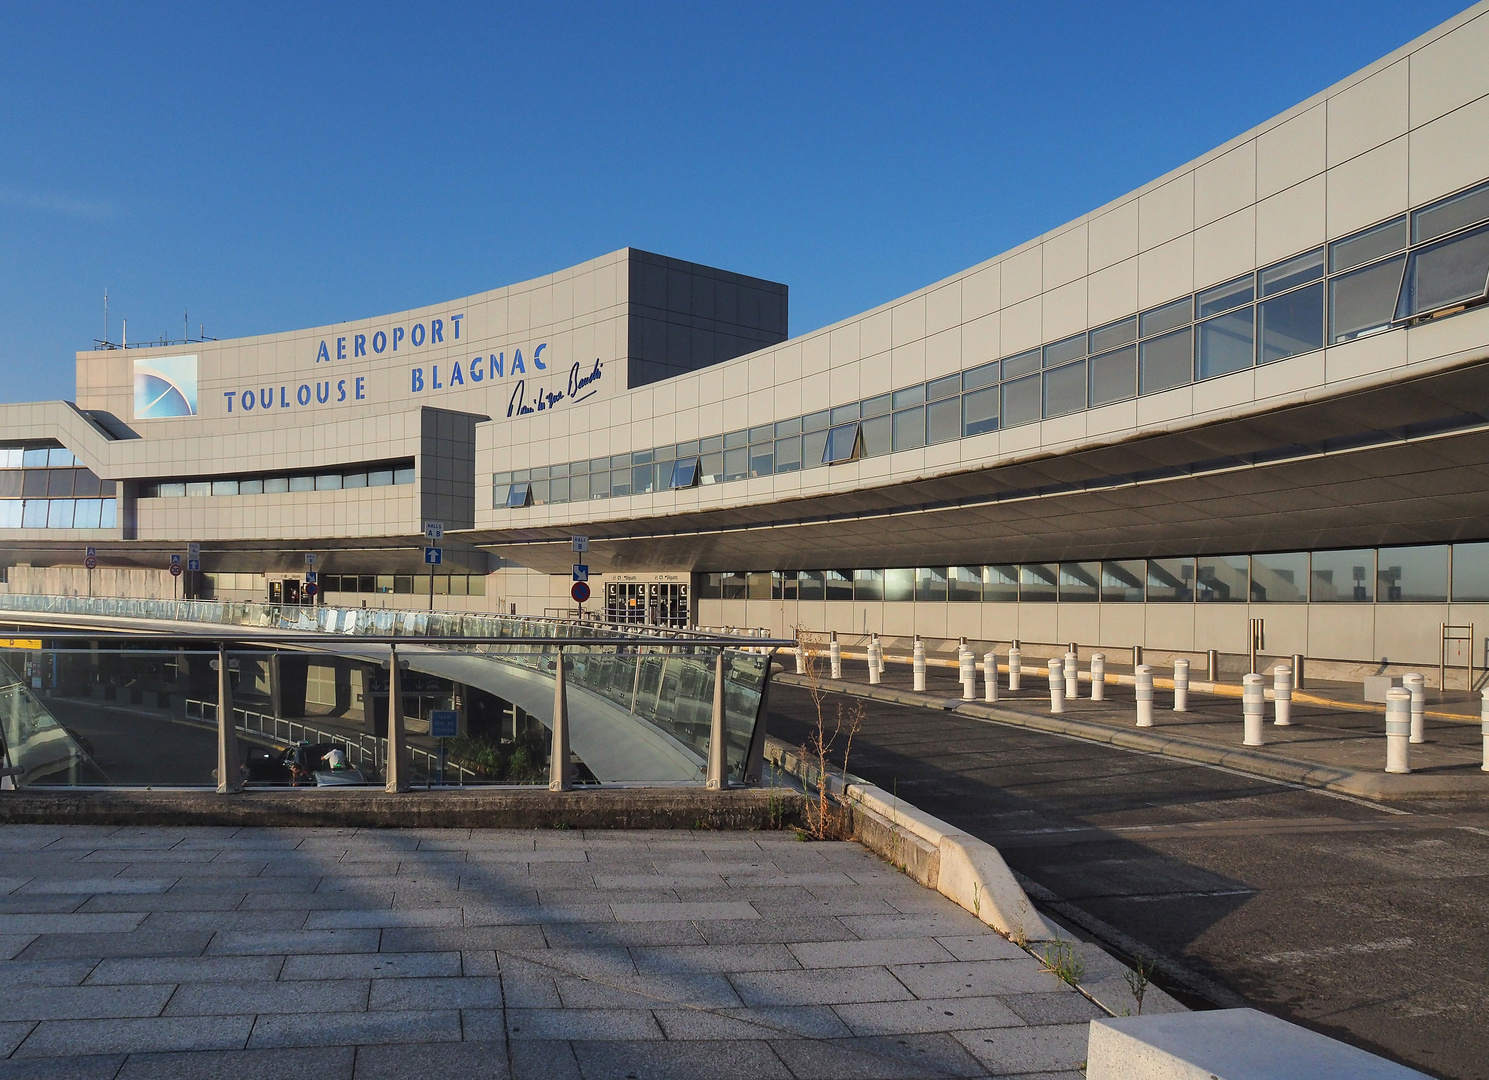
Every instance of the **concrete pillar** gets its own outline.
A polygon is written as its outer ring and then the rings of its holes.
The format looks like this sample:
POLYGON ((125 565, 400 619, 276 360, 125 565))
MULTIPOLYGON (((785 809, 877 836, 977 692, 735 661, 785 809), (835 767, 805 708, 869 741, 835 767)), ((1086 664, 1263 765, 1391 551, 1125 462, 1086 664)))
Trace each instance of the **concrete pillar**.
POLYGON ((970 648, 963 647, 959 659, 959 674, 963 692, 962 699, 968 701, 975 700, 976 694, 976 668, 975 657, 970 648))
POLYGON ((1276 726, 1291 726, 1292 672, 1287 665, 1277 665, 1274 669, 1274 709, 1276 726))
POLYGON ((1174 700, 1173 711, 1180 713, 1187 712, 1187 701, 1189 688, 1190 670, 1190 662, 1186 659, 1180 658, 1175 660, 1174 667, 1174 700))
POLYGON ((1104 701, 1105 653, 1098 652, 1093 654, 1091 661, 1091 688, 1090 697, 1092 701, 1104 701))
POLYGON ((1424 677, 1418 673, 1410 673, 1402 677, 1403 688, 1410 692, 1410 742, 1418 744, 1425 742, 1425 688, 1424 677))
POLYGON ((1393 687, 1387 691, 1386 731, 1387 755, 1385 772, 1393 774, 1405 774, 1410 772, 1409 751, 1411 725, 1411 692, 1404 688, 1393 687))
MULTIPOLYGON (((985 689, 985 702, 992 703, 997 701, 998 681, 998 671, 996 653, 993 649, 984 654, 983 669, 985 689)), ((1489 739, 1486 739, 1486 746, 1489 746, 1489 739)), ((1489 761, 1488 756, 1485 761, 1489 761)))
POLYGON ((1021 689, 1021 651, 1016 642, 1009 649, 1009 691, 1017 691, 1021 689))
POLYGON ((1483 763, 1480 771, 1489 772, 1489 688, 1481 691, 1481 731, 1483 742, 1483 763))
POLYGON ((217 671, 217 713, 218 737, 217 791, 222 794, 242 791, 241 768, 242 764, 237 740, 232 701, 230 664, 224 644, 220 643, 215 664, 217 671))
MULTIPOLYGON (((550 791, 566 791, 572 788, 572 769, 570 761, 570 741, 568 727, 565 662, 561 645, 557 650, 555 665, 555 683, 552 716, 552 730, 549 787, 550 791)), ((713 761, 710 754, 710 768, 713 761)))
POLYGON ((385 790, 389 793, 407 792, 409 788, 409 763, 405 736, 401 681, 401 662, 398 656, 396 646, 390 646, 388 690, 387 747, 385 766, 385 790))
POLYGON ((1053 658, 1048 661, 1047 671, 1050 699, 1050 711, 1054 714, 1064 713, 1064 690, 1063 665, 1061 660, 1053 658))
POLYGON ((834 680, 841 680, 842 674, 841 643, 838 641, 837 632, 833 630, 829 644, 830 678, 834 680))
POLYGON ((867 653, 867 662, 869 685, 879 685, 882 680, 881 669, 882 647, 876 636, 869 643, 867 653))
POLYGON ((1065 696, 1067 700, 1077 700, 1079 696, 1078 678, 1079 674, 1078 654, 1073 647, 1064 657, 1063 670, 1065 682, 1065 696))
MULTIPOLYGON (((711 790, 722 790, 727 788, 727 773, 725 711, 725 687, 726 661, 724 652, 721 648, 716 660, 712 714, 706 787, 711 790)), ((834 638, 832 646, 838 645, 834 638)), ((835 677, 840 677, 840 671, 835 677)))
POLYGON ((1153 711, 1154 689, 1152 669, 1151 665, 1141 664, 1135 670, 1135 690, 1137 717, 1136 727, 1153 727, 1153 711))
POLYGON ((917 636, 913 645, 912 667, 913 673, 913 689, 917 691, 926 691, 926 663, 924 643, 917 636))
POLYGON ((1260 674, 1250 673, 1243 677, 1243 707, 1244 735, 1243 744, 1247 746, 1264 746, 1263 726, 1265 706, 1264 679, 1260 674))

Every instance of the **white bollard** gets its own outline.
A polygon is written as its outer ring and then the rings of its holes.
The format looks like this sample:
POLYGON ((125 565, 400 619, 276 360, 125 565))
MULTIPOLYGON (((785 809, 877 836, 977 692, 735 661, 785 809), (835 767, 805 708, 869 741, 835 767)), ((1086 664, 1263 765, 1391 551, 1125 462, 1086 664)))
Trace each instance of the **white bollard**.
POLYGON ((802 646, 798 645, 795 650, 796 672, 797 675, 805 674, 805 652, 802 646))
POLYGON ((1174 700, 1173 711, 1180 713, 1187 712, 1187 702, 1189 689, 1190 663, 1187 659, 1175 659, 1174 666, 1174 700))
POLYGON ((1063 667, 1065 682, 1065 695, 1067 700, 1077 700, 1079 696, 1078 682, 1079 672, 1077 653, 1067 652, 1064 659, 1063 667))
POLYGON ((1098 653, 1093 654, 1091 661, 1091 688, 1090 697, 1092 701, 1104 701, 1105 653, 1098 653))
POLYGON ((869 643, 867 662, 869 681, 869 685, 880 685, 882 674, 881 662, 882 658, 882 646, 876 637, 869 643))
POLYGON ((962 699, 968 701, 975 700, 976 694, 976 667, 974 655, 970 649, 964 649, 959 659, 959 674, 962 685, 962 699))
POLYGON ((924 643, 917 638, 914 643, 912 664, 913 674, 913 690, 921 692, 926 690, 926 663, 924 643))
POLYGON ((835 635, 829 644, 830 676, 833 680, 842 680, 842 667, 841 646, 835 635))
POLYGON ((1411 692, 1404 688, 1393 687, 1387 691, 1386 718, 1385 722, 1387 747, 1385 772, 1393 774, 1405 774, 1411 772, 1409 764, 1411 720, 1411 692))
MULTIPOLYGON (((985 701, 989 703, 997 702, 998 680, 998 672, 996 652, 991 650, 985 654, 983 662, 983 670, 985 686, 985 701)), ((1489 746, 1488 740, 1485 746, 1489 746)), ((1488 756, 1485 761, 1489 761, 1488 756)))
POLYGON ((886 669, 883 644, 876 636, 875 641, 877 649, 877 663, 878 673, 881 679, 886 669))
POLYGON ((1403 676, 1403 688, 1410 692, 1410 743, 1425 743, 1425 688, 1424 677, 1416 672, 1403 676))
POLYGON ((1481 730, 1483 742, 1483 762, 1481 771, 1489 772, 1489 688, 1481 691, 1481 730))
POLYGON ((1264 679, 1260 674, 1248 673, 1243 678, 1243 710, 1244 732, 1243 744, 1247 746, 1264 746, 1263 726, 1265 707, 1264 679))
POLYGON ((1055 714, 1064 713, 1064 684, 1061 660, 1053 658, 1049 660, 1047 669, 1050 700, 1050 711, 1055 714))
POLYGON ((1274 668, 1274 708, 1275 716, 1274 725, 1279 726, 1291 726, 1292 672, 1291 668, 1285 665, 1279 665, 1274 668))
POLYGON ((1017 691, 1021 689, 1021 650, 1015 645, 1010 647, 1009 654, 1009 691, 1017 691))
POLYGON ((1136 727, 1153 727, 1153 711, 1154 689, 1152 669, 1150 665, 1142 664, 1135 669, 1135 690, 1137 713, 1136 727))

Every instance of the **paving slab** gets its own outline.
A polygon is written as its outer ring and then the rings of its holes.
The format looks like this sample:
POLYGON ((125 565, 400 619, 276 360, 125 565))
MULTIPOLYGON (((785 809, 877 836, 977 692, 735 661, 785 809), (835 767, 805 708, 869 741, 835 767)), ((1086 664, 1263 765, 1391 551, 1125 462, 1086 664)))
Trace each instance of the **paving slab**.
POLYGON ((296 1076, 312 1076, 317 1080, 352 1080, 356 1048, 332 1046, 301 1049, 210 1051, 131 1054, 113 1080, 281 1080, 296 1076))

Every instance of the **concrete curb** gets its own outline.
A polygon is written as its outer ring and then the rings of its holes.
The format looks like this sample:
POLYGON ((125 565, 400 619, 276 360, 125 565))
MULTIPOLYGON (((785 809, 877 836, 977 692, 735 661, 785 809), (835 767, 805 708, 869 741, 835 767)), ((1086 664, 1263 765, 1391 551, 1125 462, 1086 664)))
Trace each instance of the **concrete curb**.
MULTIPOLYGON (((933 708, 992 721, 1233 770, 1260 777, 1377 801, 1489 796, 1489 775, 1438 777, 1419 773, 1394 775, 1317 764, 1241 747, 1227 748, 1185 736, 1159 734, 1154 730, 1127 730, 1067 717, 1023 713, 980 702, 951 699, 899 689, 820 679, 816 685, 829 692, 921 708, 933 708)), ((808 677, 778 672, 772 677, 786 685, 811 687, 808 677)), ((1192 690, 1209 684, 1191 684, 1192 690)))

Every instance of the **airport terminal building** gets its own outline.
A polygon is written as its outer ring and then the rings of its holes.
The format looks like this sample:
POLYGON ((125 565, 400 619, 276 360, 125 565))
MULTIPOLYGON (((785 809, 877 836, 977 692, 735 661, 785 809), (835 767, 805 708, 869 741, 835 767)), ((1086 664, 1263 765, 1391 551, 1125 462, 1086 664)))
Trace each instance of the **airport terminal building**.
POLYGON ((522 284, 412 310, 318 328, 223 341, 108 343, 77 354, 77 400, 0 406, 0 560, 9 592, 199 597, 304 604, 308 555, 326 605, 569 614, 573 535, 588 536, 592 611, 624 621, 1197 650, 1246 651, 1253 620, 1265 620, 1267 653, 1436 663, 1444 624, 1489 628, 1489 56, 1489 3, 1482 3, 1322 93, 1084 217, 902 298, 806 335, 788 339, 786 286, 627 248, 522 284), (441 563, 426 563, 424 521, 442 522, 441 563), (173 556, 185 564, 196 543, 201 570, 170 576, 173 556))

